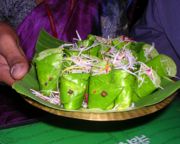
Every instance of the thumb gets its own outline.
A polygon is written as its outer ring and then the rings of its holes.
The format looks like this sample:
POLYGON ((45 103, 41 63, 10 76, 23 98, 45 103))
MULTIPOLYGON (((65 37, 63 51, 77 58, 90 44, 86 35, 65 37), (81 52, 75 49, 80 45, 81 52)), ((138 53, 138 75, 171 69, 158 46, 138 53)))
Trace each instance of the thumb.
POLYGON ((10 69, 10 73, 13 79, 17 80, 22 78, 28 71, 28 66, 29 68, 27 61, 23 59, 20 58, 20 59, 11 65, 10 69))
POLYGON ((6 59, 9 65, 10 69, 10 74, 12 78, 16 80, 20 79, 28 72, 29 66, 28 62, 20 47, 16 47, 15 49, 15 45, 12 49, 11 47, 12 52, 9 52, 13 54, 8 55, 6 53, 6 59))
POLYGON ((9 66, 10 72, 11 77, 15 80, 21 79, 28 71, 29 66, 28 63, 28 62, 22 50, 16 42, 17 41, 15 41, 7 36, 2 43, 2 40, 0 43, 1 49, 0 51, 1 53, 5 58, 9 66))
POLYGON ((0 73, 1 75, 0 80, 8 84, 12 84, 15 81, 22 78, 27 72, 29 67, 28 62, 21 48, 20 49, 18 38, 15 31, 8 25, 4 23, 0 23, 0 69, 1 67, 0 73))

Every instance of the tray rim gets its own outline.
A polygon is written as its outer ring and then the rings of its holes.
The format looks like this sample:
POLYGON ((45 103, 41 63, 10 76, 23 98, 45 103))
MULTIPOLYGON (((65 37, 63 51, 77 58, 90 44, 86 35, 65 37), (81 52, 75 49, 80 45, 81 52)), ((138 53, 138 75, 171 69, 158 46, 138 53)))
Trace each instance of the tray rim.
POLYGON ((160 102, 153 105, 143 107, 129 110, 127 111, 115 111, 104 113, 106 112, 94 112, 88 111, 90 112, 84 111, 74 111, 60 110, 46 106, 34 100, 27 97, 24 97, 25 101, 31 105, 38 108, 42 110, 58 116, 62 116, 64 117, 78 119, 92 121, 121 121, 136 118, 151 114, 156 112, 164 108, 171 103, 177 94, 177 92, 175 92, 175 93, 165 99, 160 102))

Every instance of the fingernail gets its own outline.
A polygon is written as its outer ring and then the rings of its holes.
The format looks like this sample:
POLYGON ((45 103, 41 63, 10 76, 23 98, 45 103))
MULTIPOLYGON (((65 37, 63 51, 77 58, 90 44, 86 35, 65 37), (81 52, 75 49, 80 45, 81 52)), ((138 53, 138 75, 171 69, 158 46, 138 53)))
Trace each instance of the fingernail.
POLYGON ((21 75, 22 71, 22 66, 23 68, 22 64, 15 64, 11 69, 11 73, 12 77, 14 77, 16 79, 20 78, 22 74, 21 75))

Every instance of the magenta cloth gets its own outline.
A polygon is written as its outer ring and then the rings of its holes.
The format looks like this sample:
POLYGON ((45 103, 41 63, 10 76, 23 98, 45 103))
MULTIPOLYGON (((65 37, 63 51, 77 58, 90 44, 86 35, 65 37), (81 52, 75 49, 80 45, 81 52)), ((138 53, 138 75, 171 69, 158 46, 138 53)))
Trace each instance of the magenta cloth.
MULTIPOLYGON (((91 33, 98 32, 97 30, 100 29, 98 25, 100 23, 99 20, 99 11, 100 1, 98 0, 77 0, 77 2, 74 7, 74 8, 70 14, 69 15, 70 7, 70 0, 48 0, 48 4, 52 12, 59 39, 65 41, 72 42, 73 38, 77 38, 76 31, 77 30, 83 40, 87 35, 91 33)), ((22 23, 17 29, 17 33, 18 33, 20 39, 20 43, 28 59, 32 59, 33 55, 35 51, 35 46, 39 33, 41 29, 44 29, 51 34, 52 34, 51 27, 50 29, 50 24, 44 3, 42 3, 33 10, 25 19, 22 23)))

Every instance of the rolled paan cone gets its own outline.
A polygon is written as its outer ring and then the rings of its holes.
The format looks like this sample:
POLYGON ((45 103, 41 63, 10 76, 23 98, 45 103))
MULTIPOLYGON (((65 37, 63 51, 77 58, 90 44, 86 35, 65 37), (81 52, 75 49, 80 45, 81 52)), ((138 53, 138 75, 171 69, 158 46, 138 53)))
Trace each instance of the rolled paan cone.
POLYGON ((48 49, 39 53, 35 59, 34 59, 36 67, 38 80, 38 82, 39 80, 40 90, 44 95, 49 96, 51 93, 52 92, 57 90, 58 88, 58 82, 62 67, 62 63, 63 53, 62 49, 58 48, 53 48, 55 49, 48 49))
POLYGON ((141 48, 137 56, 138 56, 138 60, 142 62, 147 62, 160 54, 158 52, 153 45, 148 44, 144 43, 141 47, 141 48))
POLYGON ((160 87, 161 81, 160 77, 153 69, 149 68, 147 69, 143 72, 138 77, 135 84, 135 91, 138 97, 141 97, 139 98, 146 96, 150 94, 155 90, 160 87))
POLYGON ((120 93, 115 100, 115 106, 114 106, 116 110, 123 110, 129 108, 131 104, 132 100, 132 95, 133 97, 134 90, 135 76, 129 73, 124 70, 113 70, 113 75, 115 80, 114 83, 119 87, 120 93))
POLYGON ((112 109, 114 106, 114 102, 117 96, 119 95, 120 91, 116 84, 115 85, 112 73, 107 73, 109 74, 105 74, 95 75, 90 77, 89 89, 88 106, 89 109, 100 109, 105 110, 112 109))
POLYGON ((97 64, 93 66, 92 71, 92 75, 90 76, 89 85, 89 91, 88 104, 88 108, 91 109, 100 109, 105 110, 112 109, 114 106, 114 101, 119 94, 120 92, 119 88, 116 84, 115 82, 115 78, 112 71, 112 67, 105 61, 101 61, 101 59, 97 64))
POLYGON ((164 77, 175 77, 177 72, 177 67, 173 59, 166 55, 162 54, 161 54, 157 56, 151 60, 146 63, 147 65, 156 71, 159 76, 164 77))
POLYGON ((63 74, 60 79, 60 94, 61 104, 62 104, 64 109, 70 110, 74 110, 78 109, 82 107, 82 105, 84 98, 85 93, 87 89, 88 84, 89 74, 87 73, 71 73, 67 74, 63 74))

